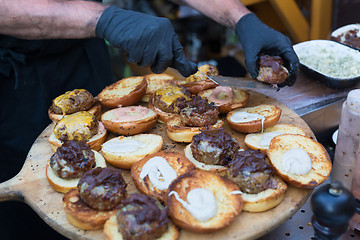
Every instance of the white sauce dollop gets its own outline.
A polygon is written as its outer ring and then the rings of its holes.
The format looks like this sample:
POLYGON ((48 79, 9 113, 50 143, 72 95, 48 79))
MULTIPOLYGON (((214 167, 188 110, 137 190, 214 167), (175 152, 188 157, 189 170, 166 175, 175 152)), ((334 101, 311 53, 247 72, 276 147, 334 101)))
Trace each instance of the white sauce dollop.
POLYGON ((120 153, 128 153, 137 151, 138 149, 146 146, 146 144, 140 141, 134 140, 123 140, 116 139, 106 142, 102 145, 102 149, 107 152, 120 153))
POLYGON ((160 190, 164 190, 168 188, 172 181, 177 178, 177 174, 176 172, 168 163, 164 158, 157 156, 148 160, 144 165, 140 173, 140 178, 142 179, 148 176, 151 182, 154 187, 160 190))
POLYGON ((263 147, 269 147, 271 140, 275 137, 284 133, 280 132, 268 132, 263 134, 262 134, 261 138, 259 142, 259 145, 263 147))
POLYGON ((191 215, 199 221, 206 221, 208 220, 216 215, 217 207, 216 200, 214 194, 210 191, 206 189, 202 188, 195 188, 188 192, 187 197, 187 202, 183 200, 179 197, 178 193, 174 191, 169 192, 169 196, 174 195, 176 199, 177 200, 183 205, 185 209, 191 213, 191 215))
POLYGON ((290 173, 300 175, 304 175, 310 171, 312 167, 312 164, 311 159, 307 152, 304 149, 300 148, 295 148, 287 151, 286 151, 282 157, 282 169, 287 172, 290 173))

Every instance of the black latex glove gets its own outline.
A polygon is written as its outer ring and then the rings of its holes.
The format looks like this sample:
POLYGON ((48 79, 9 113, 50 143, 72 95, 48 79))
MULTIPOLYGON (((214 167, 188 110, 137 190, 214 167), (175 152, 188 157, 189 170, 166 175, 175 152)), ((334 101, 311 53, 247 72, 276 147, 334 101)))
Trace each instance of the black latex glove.
POLYGON ((105 39, 113 46, 122 49, 125 53, 129 62, 137 64, 142 67, 151 66, 151 70, 155 73, 160 73, 166 70, 167 67, 171 67, 176 68, 185 78, 194 73, 198 70, 196 64, 191 62, 186 59, 184 52, 172 25, 169 19, 165 18, 156 17, 137 12, 122 9, 115 6, 111 6, 104 11, 99 20, 96 27, 96 33, 98 37, 105 39))
POLYGON ((284 66, 289 70, 289 77, 281 86, 287 85, 291 86, 295 83, 299 64, 299 60, 293 49, 292 44, 288 37, 287 37, 264 24, 254 13, 249 13, 241 18, 237 23, 235 29, 236 33, 239 37, 245 53, 245 61, 248 71, 252 78, 256 78, 258 76, 259 68, 257 61, 260 53, 269 55, 282 57, 284 61, 284 66))

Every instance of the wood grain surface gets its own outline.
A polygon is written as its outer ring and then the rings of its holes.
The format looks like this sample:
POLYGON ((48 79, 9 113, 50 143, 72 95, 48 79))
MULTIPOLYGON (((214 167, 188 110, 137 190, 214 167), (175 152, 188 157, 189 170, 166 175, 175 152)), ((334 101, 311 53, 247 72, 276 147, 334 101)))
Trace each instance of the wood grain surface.
MULTIPOLYGON (((43 131, 34 143, 29 153, 22 169, 15 177, 5 182, 0 184, 0 201, 15 200, 23 201, 29 205, 43 220, 57 231, 70 239, 104 239, 105 237, 102 230, 92 231, 86 231, 78 229, 69 224, 65 216, 62 206, 62 200, 63 194, 54 191, 47 182, 45 174, 45 169, 46 163, 53 153, 49 145, 48 139, 55 125, 51 124, 43 131)), ((303 205, 310 195, 312 190, 289 187, 286 193, 284 200, 276 207, 268 211, 261 213, 254 213, 242 212, 235 220, 232 224, 216 232, 207 234, 198 234, 181 230, 179 239, 193 240, 200 239, 208 240, 215 239, 254 239, 263 236, 286 221, 290 217, 296 213, 299 208, 303 205)), ((282 115, 278 123, 284 123, 293 124, 302 128, 308 136, 314 138, 314 135, 306 123, 292 110, 274 99, 257 92, 250 90, 246 90, 250 92, 250 100, 247 106, 254 106, 265 103, 270 104, 274 104, 282 109, 282 115)), ((171 140, 167 137, 165 125, 159 123, 149 132, 161 135, 164 139, 164 143, 163 150, 171 150, 183 153, 186 144, 176 143, 171 140)), ((245 135, 231 130, 226 123, 224 128, 238 140, 242 148, 246 148, 243 141, 245 135)), ((131 193, 136 190, 128 170, 124 170, 123 173, 128 185, 127 191, 131 193)))

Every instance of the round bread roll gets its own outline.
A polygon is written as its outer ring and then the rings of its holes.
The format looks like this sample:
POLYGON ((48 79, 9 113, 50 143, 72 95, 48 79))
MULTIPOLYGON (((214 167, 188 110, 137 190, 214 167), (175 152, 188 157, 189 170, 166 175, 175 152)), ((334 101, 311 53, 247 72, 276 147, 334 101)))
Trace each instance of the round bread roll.
POLYGON ((228 113, 228 112, 237 108, 244 107, 248 103, 250 96, 250 94, 246 91, 239 88, 233 87, 228 87, 218 86, 218 87, 210 89, 208 89, 198 93, 198 95, 209 100, 209 102, 214 102, 217 107, 219 108, 221 114, 222 113, 228 113))
POLYGON ((201 170, 195 170, 184 174, 179 177, 170 185, 166 202, 169 210, 169 214, 174 223, 184 229, 195 232, 210 232, 215 231, 228 225, 239 215, 243 207, 243 201, 241 195, 232 193, 240 190, 233 182, 215 173, 201 170))
POLYGON ((157 152, 161 150, 163 145, 163 139, 160 135, 152 134, 139 134, 127 137, 123 136, 117 137, 109 140, 105 142, 102 146, 101 152, 105 159, 111 164, 117 167, 126 169, 130 169, 134 163, 140 160, 146 156, 157 152))
POLYGON ((148 74, 144 76, 146 78, 147 84, 147 88, 145 94, 142 96, 141 101, 145 102, 149 102, 150 96, 163 86, 164 86, 170 83, 174 82, 174 76, 164 73, 160 73, 162 74, 148 74))
MULTIPOLYGON (((89 139, 87 142, 90 146, 90 148, 96 151, 99 151, 101 148, 101 146, 104 142, 106 138, 107 134, 107 132, 105 128, 101 122, 99 122, 99 124, 98 133, 89 139)), ((48 140, 50 144, 53 151, 55 152, 57 148, 61 146, 64 143, 55 136, 54 132, 52 132, 48 140)))
POLYGON ((293 134, 306 135, 304 131, 300 128, 294 125, 288 124, 276 124, 275 126, 267 128, 261 133, 255 133, 247 134, 245 137, 244 142, 247 147, 253 150, 259 150, 265 153, 269 146, 271 139, 276 136, 283 134, 293 134))
POLYGON ((194 94, 198 94, 198 93, 207 89, 209 89, 217 87, 218 85, 217 83, 209 79, 205 79, 203 80, 199 80, 199 81, 183 83, 182 86, 186 87, 190 92, 194 94))
POLYGON ((64 194, 63 201, 63 205, 66 217, 70 224, 78 228, 85 230, 95 230, 103 228, 104 224, 110 217, 116 213, 116 209, 106 211, 102 211, 92 208, 83 201, 80 196, 78 189, 73 189, 64 194))
MULTIPOLYGON (((76 189, 80 178, 70 179, 63 179, 56 175, 50 166, 48 161, 46 165, 46 177, 50 185, 54 190, 58 192, 65 193, 71 190, 72 189, 76 189)), ((102 155, 99 153, 93 150, 95 157, 96 165, 92 168, 101 167, 107 167, 106 162, 102 155)))
MULTIPOLYGON (((96 101, 92 107, 89 109, 85 111, 87 111, 92 114, 96 117, 96 119, 100 120, 101 115, 102 111, 102 108, 100 103, 97 99, 96 101)), ((52 109, 53 108, 49 108, 48 111, 49 118, 55 123, 59 122, 64 116, 66 116, 67 115, 59 114, 55 113, 52 109)))
POLYGON ((216 172, 222 172, 227 170, 227 168, 226 167, 221 165, 207 164, 199 161, 195 159, 192 153, 191 147, 191 143, 187 145, 184 150, 185 154, 185 155, 196 167, 196 168, 207 171, 216 172))
POLYGON ((256 194, 252 194, 246 193, 240 191, 237 193, 241 194, 242 198, 244 202, 243 211, 252 212, 263 212, 273 208, 280 204, 284 197, 287 189, 287 185, 280 177, 276 176, 273 177, 276 179, 277 184, 276 188, 270 188, 260 192, 256 194))
POLYGON ((273 126, 279 121, 282 111, 282 110, 275 105, 267 104, 263 104, 253 107, 240 108, 229 112, 226 117, 228 123, 229 123, 230 127, 239 132, 246 133, 253 133, 261 131, 265 129, 273 126))
POLYGON ((131 176, 138 190, 143 193, 147 195, 151 195, 155 197, 162 202, 166 201, 165 200, 168 187, 172 181, 182 174, 187 172, 195 168, 194 164, 189 161, 186 157, 180 154, 175 152, 165 151, 160 151, 160 152, 149 155, 134 164, 131 169, 131 176))
POLYGON ((116 108, 105 112, 101 117, 101 120, 105 127, 105 128, 114 133, 128 136, 146 132, 152 129, 152 127, 156 124, 158 116, 154 111, 146 107, 140 106, 128 106, 126 107, 116 108))
POLYGON ((274 137, 271 141, 270 145, 266 152, 267 155, 271 163, 280 177, 288 183, 296 187, 309 188, 314 188, 327 180, 331 172, 332 166, 331 160, 325 148, 318 142, 306 136, 290 134, 284 134, 274 137))
POLYGON ((113 108, 121 106, 129 106, 135 104, 140 101, 140 100, 145 93, 146 92, 147 84, 146 78, 142 76, 134 76, 132 77, 124 78, 108 86, 101 91, 97 96, 98 100, 100 101, 101 105, 107 108, 113 108))
POLYGON ((167 134, 168 137, 174 141, 178 142, 189 143, 192 141, 192 137, 197 134, 201 133, 201 130, 203 130, 207 128, 211 128, 214 129, 223 127, 224 123, 223 121, 219 119, 215 124, 207 126, 197 127, 190 127, 186 126, 183 124, 181 116, 174 116, 173 118, 169 120, 166 124, 167 134))

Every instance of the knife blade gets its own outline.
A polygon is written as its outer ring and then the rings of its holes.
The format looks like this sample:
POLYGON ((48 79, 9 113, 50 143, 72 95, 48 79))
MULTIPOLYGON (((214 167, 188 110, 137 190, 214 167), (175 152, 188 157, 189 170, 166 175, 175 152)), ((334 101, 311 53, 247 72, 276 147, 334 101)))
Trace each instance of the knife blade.
POLYGON ((216 81, 211 77, 207 75, 203 72, 200 70, 198 70, 200 73, 212 81, 216 84, 219 85, 217 81, 216 81))
POLYGON ((199 72, 218 85, 227 86, 241 87, 245 88, 249 88, 270 89, 274 89, 274 86, 265 83, 252 79, 240 77, 233 77, 215 76, 211 76, 211 77, 199 70, 199 72))

